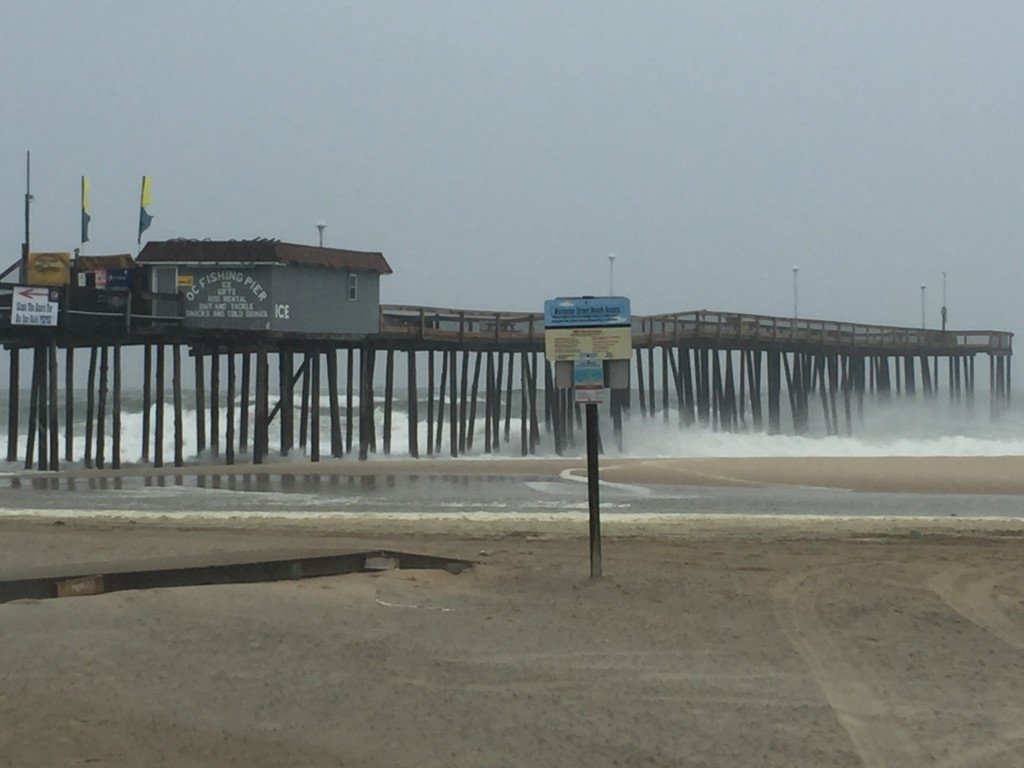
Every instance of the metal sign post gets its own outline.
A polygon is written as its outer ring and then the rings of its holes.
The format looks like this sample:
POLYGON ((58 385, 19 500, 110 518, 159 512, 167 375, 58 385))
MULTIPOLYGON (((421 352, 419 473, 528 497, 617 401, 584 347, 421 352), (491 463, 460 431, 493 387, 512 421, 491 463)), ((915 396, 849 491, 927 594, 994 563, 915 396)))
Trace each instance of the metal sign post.
POLYGON ((556 387, 573 387, 575 403, 585 404, 586 419, 587 475, 589 519, 590 578, 600 578, 602 574, 600 515, 598 404, 603 403, 607 387, 623 388, 628 386, 628 365, 631 354, 631 325, 629 300, 624 297, 609 297, 555 298, 545 302, 545 357, 556 364, 556 387), (571 367, 571 377, 559 375, 559 366, 571 367))
POLYGON ((590 578, 601 578, 602 572, 599 483, 598 448, 598 416, 596 403, 588 402, 585 407, 586 415, 586 434, 589 520, 590 560, 590 578))

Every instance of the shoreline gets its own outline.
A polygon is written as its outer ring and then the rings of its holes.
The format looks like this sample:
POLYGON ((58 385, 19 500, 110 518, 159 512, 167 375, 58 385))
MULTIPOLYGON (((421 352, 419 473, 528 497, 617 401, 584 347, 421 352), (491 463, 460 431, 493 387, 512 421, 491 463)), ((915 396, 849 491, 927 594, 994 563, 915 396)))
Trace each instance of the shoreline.
MULTIPOLYGON (((869 457, 785 457, 603 458, 600 477, 604 483, 630 485, 822 488, 885 493, 1024 495, 1024 455, 999 456, 869 457)), ((343 477, 445 475, 464 477, 490 476, 578 479, 586 473, 584 458, 517 458, 500 457, 462 459, 376 459, 360 463, 346 459, 317 462, 284 461, 258 465, 192 465, 159 468, 137 465, 114 470, 76 468, 44 472, 15 469, 0 473, 0 478, 14 485, 40 485, 67 480, 146 479, 263 476, 343 477)))

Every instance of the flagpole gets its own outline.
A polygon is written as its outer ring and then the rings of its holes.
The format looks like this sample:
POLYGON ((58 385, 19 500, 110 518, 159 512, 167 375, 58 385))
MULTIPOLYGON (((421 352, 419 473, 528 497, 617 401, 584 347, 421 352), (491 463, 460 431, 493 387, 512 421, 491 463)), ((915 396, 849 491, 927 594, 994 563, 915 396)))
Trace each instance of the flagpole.
POLYGON ((23 284, 26 278, 28 259, 30 251, 30 205, 33 199, 31 192, 31 184, 30 151, 26 151, 26 191, 24 201, 24 214, 25 232, 21 266, 19 273, 19 279, 23 284))

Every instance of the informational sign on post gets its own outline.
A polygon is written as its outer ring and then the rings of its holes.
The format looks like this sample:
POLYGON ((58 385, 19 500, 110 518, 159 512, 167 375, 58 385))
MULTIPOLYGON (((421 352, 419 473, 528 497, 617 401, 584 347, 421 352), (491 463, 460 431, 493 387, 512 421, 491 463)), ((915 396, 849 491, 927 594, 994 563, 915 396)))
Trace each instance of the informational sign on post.
POLYGON ((555 386, 566 389, 571 383, 575 402, 585 404, 590 541, 590 571, 592 579, 602 576, 600 520, 598 449, 598 404, 603 403, 607 385, 624 388, 628 385, 628 362, 631 357, 632 340, 630 303, 627 297, 611 296, 607 297, 563 297, 545 301, 545 357, 556 364, 555 386), (571 377, 562 367, 572 366, 571 377))
POLYGON ((57 327, 59 307, 56 290, 44 287, 20 286, 14 286, 12 292, 11 324, 20 326, 57 327))
POLYGON ((575 402, 583 404, 601 404, 604 400, 604 362, 596 353, 582 353, 574 360, 573 373, 573 387, 575 395, 575 402))

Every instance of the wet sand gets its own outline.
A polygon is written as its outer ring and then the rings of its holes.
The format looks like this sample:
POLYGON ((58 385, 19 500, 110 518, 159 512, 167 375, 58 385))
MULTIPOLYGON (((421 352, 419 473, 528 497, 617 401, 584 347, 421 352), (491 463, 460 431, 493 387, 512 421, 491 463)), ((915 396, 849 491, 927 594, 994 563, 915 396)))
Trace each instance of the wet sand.
MULTIPOLYGON (((601 478, 607 482, 686 486, 773 487, 815 487, 891 493, 1024 494, 1024 456, 943 456, 935 457, 747 457, 725 458, 624 458, 606 457, 601 460, 601 478)), ((316 463, 293 461, 268 463, 257 468, 252 465, 189 465, 181 468, 136 466, 117 470, 87 470, 76 468, 50 473, 24 473, 11 469, 6 482, 43 483, 43 478, 61 480, 81 478, 167 478, 205 476, 233 477, 260 474, 274 475, 355 477, 379 475, 509 476, 556 477, 562 472, 585 475, 585 461, 577 458, 485 458, 476 459, 382 459, 360 462, 349 460, 327 460, 316 463)))
POLYGON ((1020 521, 672 517, 653 523, 622 519, 606 527, 604 580, 587 580, 585 526, 575 521, 377 519, 278 521, 0 521, 0 574, 9 577, 43 569, 98 571, 111 564, 297 549, 318 550, 384 547, 470 558, 480 563, 468 573, 395 572, 262 584, 178 588, 0 605, 3 684, 0 689, 0 765, 399 766, 761 766, 1012 766, 1024 763, 1024 570, 1024 538, 1020 521))

